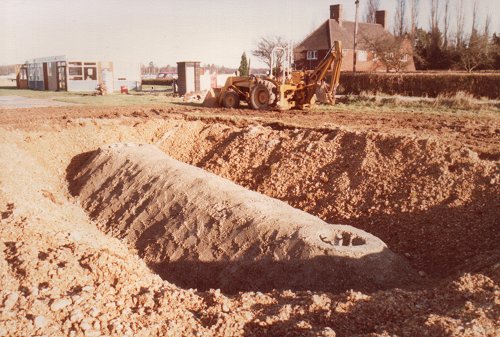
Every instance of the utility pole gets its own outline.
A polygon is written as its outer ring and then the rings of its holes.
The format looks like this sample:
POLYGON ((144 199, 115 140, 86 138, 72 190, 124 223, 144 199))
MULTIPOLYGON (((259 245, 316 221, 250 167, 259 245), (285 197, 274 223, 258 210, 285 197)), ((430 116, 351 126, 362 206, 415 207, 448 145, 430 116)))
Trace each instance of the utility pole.
POLYGON ((355 22, 354 37, 353 56, 353 72, 355 75, 356 71, 357 53, 357 44, 358 24, 358 18, 359 4, 359 0, 355 0, 356 9, 355 12, 355 22))

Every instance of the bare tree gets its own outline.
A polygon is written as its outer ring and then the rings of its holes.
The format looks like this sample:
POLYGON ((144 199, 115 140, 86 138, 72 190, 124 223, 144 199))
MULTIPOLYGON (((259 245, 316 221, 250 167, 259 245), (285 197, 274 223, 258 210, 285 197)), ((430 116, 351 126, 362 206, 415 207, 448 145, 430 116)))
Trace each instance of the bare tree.
POLYGON ((471 72, 475 70, 480 67, 489 67, 493 62, 492 55, 489 51, 488 44, 488 39, 486 36, 482 36, 478 34, 473 34, 470 38, 468 45, 462 45, 458 48, 460 57, 459 60, 459 64, 465 71, 471 72))
MULTIPOLYGON (((269 37, 263 37, 257 42, 256 49, 252 50, 252 54, 268 65, 268 67, 271 67, 271 54, 274 47, 286 47, 287 43, 285 38, 280 36, 271 36, 269 37)), ((277 58, 277 64, 281 64, 283 55, 282 53, 278 53, 277 58)))
POLYGON ((419 6, 419 0, 410 0, 410 19, 411 28, 410 26, 411 32, 411 37, 413 41, 415 40, 416 32, 418 26, 419 6))
POLYGON ((397 0, 396 10, 395 19, 394 17, 395 22, 394 29, 394 35, 399 36, 404 36, 404 35, 406 31, 406 22, 405 18, 406 14, 406 0, 397 0))
POLYGON ((450 15, 450 0, 445 0, 444 5, 444 24, 443 31, 444 43, 444 47, 447 47, 448 45, 449 39, 449 35, 450 15))
POLYGON ((438 26, 439 20, 439 0, 431 0, 431 14, 430 18, 431 22, 431 32, 435 32, 439 30, 439 24, 438 26))
POLYGON ((374 23, 376 22, 375 18, 375 14, 378 9, 379 11, 380 5, 380 0, 367 0, 366 3, 364 18, 364 21, 370 23, 374 23))
POLYGON ((367 49, 374 53, 376 62, 385 67, 387 72, 393 71, 398 72, 404 70, 411 60, 412 48, 410 42, 403 37, 399 37, 387 36, 388 35, 373 37, 374 36, 361 35, 361 38, 367 47, 367 49))
POLYGON ((477 0, 474 0, 473 4, 472 15, 472 27, 471 36, 476 35, 477 35, 478 29, 477 30, 478 21, 477 23, 478 17, 478 4, 477 0))
POLYGON ((484 26, 484 37, 485 35, 488 39, 490 35, 491 18, 491 14, 489 12, 486 16, 484 26))
POLYGON ((464 4, 464 0, 459 0, 457 1, 456 14, 456 30, 455 35, 456 33, 456 45, 457 47, 461 46, 464 42, 464 29, 465 23, 464 4))

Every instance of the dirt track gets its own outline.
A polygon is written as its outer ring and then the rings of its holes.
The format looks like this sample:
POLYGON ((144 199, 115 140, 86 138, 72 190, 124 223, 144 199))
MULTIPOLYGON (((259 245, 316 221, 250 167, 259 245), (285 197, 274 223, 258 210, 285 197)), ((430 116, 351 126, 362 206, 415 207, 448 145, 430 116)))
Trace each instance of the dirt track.
POLYGON ((498 333, 499 301, 499 192, 500 125, 498 116, 394 114, 255 113, 250 111, 221 111, 184 106, 174 110, 146 109, 49 108, 0 111, 1 169, 0 208, 2 212, 0 269, 6 277, 2 280, 3 305, 0 314, 0 334, 19 333, 69 334, 71 330, 88 335, 130 333, 142 335, 180 331, 187 335, 196 331, 210 335, 222 335, 223 331, 235 335, 335 335, 391 334, 406 335, 494 335, 498 333), (75 157, 109 143, 130 141, 154 144, 176 159, 195 165, 318 216, 327 222, 348 224, 378 236, 395 252, 405 257, 420 274, 422 286, 371 293, 347 292, 341 294, 281 291, 264 294, 249 292, 229 297, 215 291, 197 292, 180 289, 159 279, 123 243, 103 235, 68 192, 66 170, 75 157))

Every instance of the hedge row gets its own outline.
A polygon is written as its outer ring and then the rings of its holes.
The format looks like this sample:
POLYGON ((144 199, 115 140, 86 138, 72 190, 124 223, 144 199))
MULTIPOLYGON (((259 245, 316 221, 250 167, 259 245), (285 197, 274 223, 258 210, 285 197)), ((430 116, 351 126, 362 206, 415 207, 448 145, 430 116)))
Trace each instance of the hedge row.
POLYGON ((175 80, 173 79, 143 79, 142 81, 142 85, 161 85, 168 86, 172 85, 175 80))
POLYGON ((364 91, 367 92, 379 92, 383 93, 408 96, 429 97, 436 97, 440 94, 449 95, 453 95, 460 91, 466 92, 478 97, 486 97, 492 99, 500 99, 500 73, 479 73, 475 74, 461 73, 361 73, 343 72, 340 77, 340 85, 338 91, 339 94, 359 94, 364 91))

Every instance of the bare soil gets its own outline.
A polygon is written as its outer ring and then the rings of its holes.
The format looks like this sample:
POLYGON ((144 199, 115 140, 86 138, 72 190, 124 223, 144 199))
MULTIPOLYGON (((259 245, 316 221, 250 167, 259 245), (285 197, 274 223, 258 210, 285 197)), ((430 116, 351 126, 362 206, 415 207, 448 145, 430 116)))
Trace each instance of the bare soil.
MULTIPOLYGON (((272 335, 303 336, 422 336, 494 336, 499 334, 500 233, 499 228, 500 200, 500 116, 467 114, 275 112, 211 109, 181 105, 177 108, 161 109, 67 107, 0 110, 0 268, 3 276, 0 282, 0 335, 89 335, 251 336, 272 335), (331 223, 349 225, 375 235, 409 263, 419 275, 401 285, 384 290, 344 289, 303 290, 285 286, 275 290, 254 288, 231 294, 217 289, 187 289, 187 284, 172 284, 168 276, 159 277, 148 259, 141 260, 141 248, 118 233, 106 230, 99 218, 102 212, 94 214, 77 193, 71 194, 67 171, 82 166, 88 157, 82 155, 106 144, 128 142, 153 144, 175 159, 197 166, 249 189, 280 200, 331 223)), ((116 224, 123 225, 123 219, 116 218, 116 224)))

